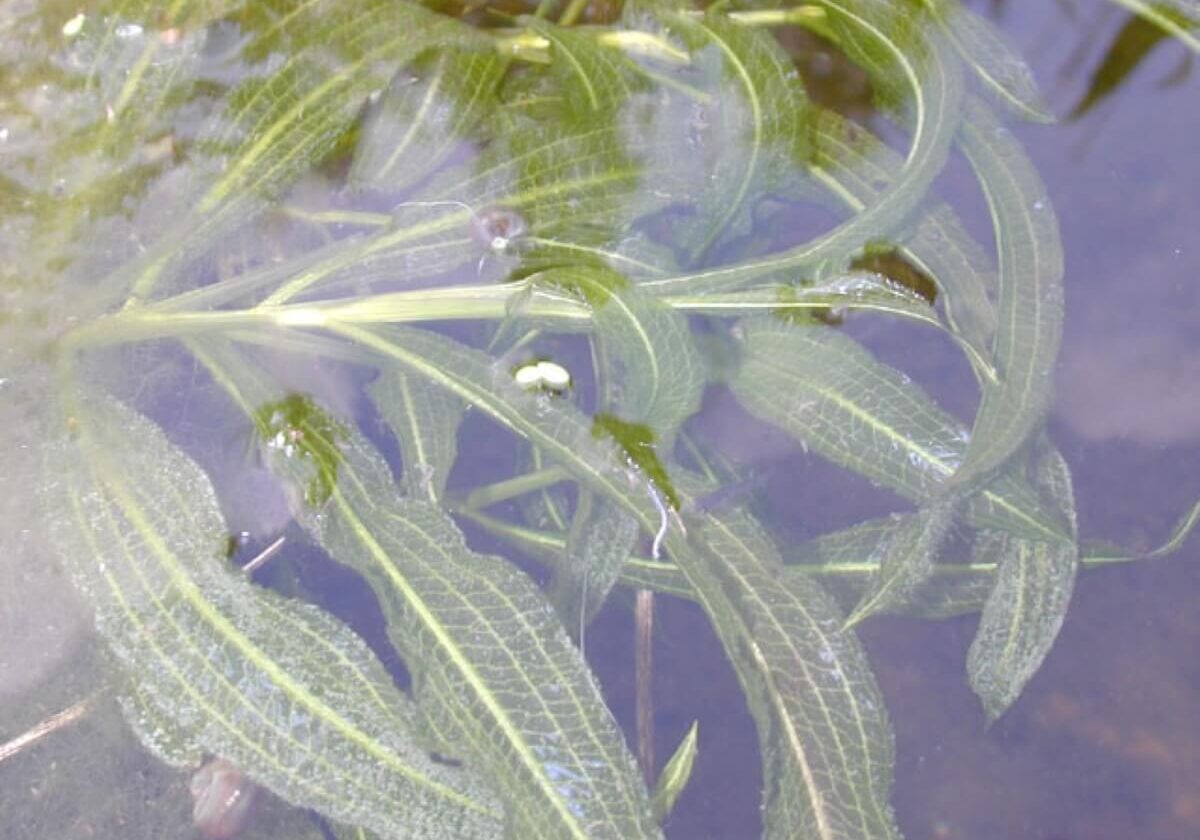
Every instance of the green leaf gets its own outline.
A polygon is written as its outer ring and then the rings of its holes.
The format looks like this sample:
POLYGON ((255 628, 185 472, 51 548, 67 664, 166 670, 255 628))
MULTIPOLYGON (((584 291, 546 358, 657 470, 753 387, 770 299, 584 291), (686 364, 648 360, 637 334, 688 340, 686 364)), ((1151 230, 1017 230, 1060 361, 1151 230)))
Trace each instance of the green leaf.
POLYGON ((380 413, 399 441, 403 466, 402 483, 407 495, 436 502, 442 498, 448 476, 457 456, 457 434, 464 412, 464 405, 440 389, 431 387, 427 381, 396 372, 384 371, 376 382, 369 387, 369 392, 380 413))
POLYGON ((663 769, 657 781, 652 799, 656 819, 661 823, 668 817, 679 797, 689 782, 698 750, 698 721, 694 721, 663 769))
POLYGON ((1194 52, 1200 53, 1200 4, 1193 0, 1156 0, 1152 3, 1145 0, 1110 0, 1128 9, 1174 37, 1194 52))
POLYGON ((998 380, 984 381, 981 402, 974 421, 970 443, 951 483, 960 486, 970 485, 999 467, 1021 447, 1042 422, 1053 392, 1052 376, 1061 340, 1064 314, 1062 279, 1064 269, 1062 247, 1057 220, 1044 186, 1019 144, 979 101, 969 100, 960 133, 962 147, 981 184, 991 212, 999 254, 999 316, 993 351, 998 380))
MULTIPOLYGON (((528 553, 533 559, 555 571, 562 564, 565 550, 565 538, 559 533, 518 526, 472 510, 463 510, 460 514, 478 524, 491 534, 528 553)), ((694 601, 695 594, 687 579, 673 562, 629 555, 623 563, 618 580, 620 584, 636 589, 647 589, 694 601)))
POLYGON ((1085 560, 1091 565, 1099 565, 1128 562, 1135 560, 1163 557, 1174 552, 1184 544, 1200 520, 1200 501, 1197 501, 1176 523, 1166 541, 1156 548, 1144 553, 1135 553, 1107 547, 1085 552, 1085 560))
POLYGON ((1055 118, 1041 95, 1029 66, 1001 33, 987 20, 964 6, 960 0, 918 0, 944 31, 962 60, 970 66, 997 100, 1009 110, 1023 119, 1045 123, 1055 122, 1055 118))
MULTIPOLYGON (((426 723, 446 751, 478 767, 504 796, 512 832, 524 837, 656 837, 647 793, 620 734, 578 650, 571 644, 549 603, 527 577, 499 558, 470 552, 453 522, 438 507, 397 495, 387 465, 365 440, 355 434, 346 445, 342 474, 327 506, 304 520, 332 557, 362 573, 381 601, 391 637, 413 674, 415 693, 426 723)), ((305 437, 318 433, 317 427, 305 427, 305 437)))
MULTIPOLYGON (((787 555, 786 562, 790 564, 785 573, 816 577, 846 610, 852 609, 864 596, 881 567, 879 559, 885 549, 909 522, 906 518, 890 517, 866 521, 842 530, 825 534, 803 543, 787 555)), ((924 579, 904 593, 904 598, 893 598, 887 605, 886 613, 924 618, 942 618, 980 611, 994 584, 996 565, 988 562, 940 562, 932 565, 924 579)))
POLYGON ((742 514, 707 518, 689 534, 688 574, 738 676, 757 726, 764 767, 764 819, 766 836, 877 839, 899 837, 888 801, 894 755, 892 735, 881 698, 863 650, 852 633, 839 629, 842 620, 836 606, 814 581, 797 576, 781 581, 777 551, 751 518, 742 514))
MULTIPOLYGON (((1149 18, 1134 14, 1129 16, 1110 44, 1102 62, 1092 73, 1087 91, 1070 113, 1070 120, 1078 119, 1118 89, 1158 44, 1170 38, 1168 30, 1149 18)), ((1170 15, 1170 10, 1160 5, 1160 10, 1170 15)))
POLYGON ((872 0, 852 4, 838 0, 822 0, 818 4, 827 11, 827 22, 848 55, 872 74, 872 80, 887 106, 913 131, 910 147, 896 182, 874 202, 832 230, 804 244, 763 257, 664 278, 650 279, 641 284, 656 294, 696 293, 734 290, 746 287, 764 276, 811 271, 827 261, 835 265, 850 258, 869 239, 887 234, 901 224, 924 196, 943 165, 956 129, 962 90, 960 75, 939 36, 914 27, 898 8, 872 0))
POLYGON ((584 629, 605 602, 634 546, 639 530, 637 521, 615 503, 584 490, 577 505, 560 562, 556 564, 549 594, 566 627, 583 649, 584 629))
POLYGON ((953 520, 957 505, 953 500, 939 500, 931 503, 915 514, 911 514, 898 523, 889 538, 877 547, 877 552, 868 559, 879 563, 879 568, 867 589, 846 619, 845 626, 851 627, 870 615, 889 610, 892 606, 910 601, 913 593, 925 584, 933 574, 936 555, 953 520))
POLYGON ((638 130, 655 139, 648 167, 655 175, 655 189, 668 193, 673 204, 672 242, 685 253, 684 265, 696 266, 724 236, 746 234, 753 203, 765 192, 777 189, 780 181, 792 178, 808 157, 810 107, 794 66, 769 32, 740 25, 717 13, 696 18, 683 11, 658 15, 674 37, 682 38, 692 58, 688 66, 661 78, 661 93, 646 121, 638 130))
POLYGON ((986 531, 990 535, 975 548, 977 557, 993 560, 1000 565, 992 591, 984 605, 978 631, 969 651, 967 665, 971 687, 980 698, 989 720, 994 720, 1014 702, 1042 662, 1061 626, 1072 590, 1077 561, 1075 548, 1068 544, 1049 544, 986 531))
POLYGON ((345 627, 314 607, 289 601, 251 584, 223 560, 227 534, 208 477, 149 420, 111 400, 72 400, 77 427, 75 443, 56 446, 49 459, 46 497, 53 536, 79 585, 94 604, 98 626, 132 688, 138 734, 176 764, 204 752, 221 755, 284 798, 347 822, 369 826, 388 836, 491 837, 499 832, 499 806, 469 771, 439 765, 414 744, 414 711, 364 644, 345 627))
POLYGON ((226 98, 225 109, 201 136, 202 145, 211 155, 197 181, 203 184, 216 175, 196 198, 193 212, 151 250, 134 271, 133 298, 146 299, 165 274, 180 272, 199 250, 207 250, 220 235, 251 215, 335 148, 349 130, 367 96, 386 85, 399 68, 428 48, 478 41, 482 36, 458 21, 434 13, 406 0, 372 0, 365 2, 300 7, 278 18, 266 20, 236 55, 235 67, 249 77, 226 98), (268 76, 248 72, 251 64, 279 52, 286 55, 268 76))
MULTIPOLYGON (((905 256, 932 277, 941 291, 947 321, 973 350, 972 356, 988 359, 986 367, 990 369, 990 339, 995 327, 995 314, 988 295, 996 282, 986 256, 966 231, 949 205, 938 204, 924 213, 912 229, 897 231, 905 256)), ((814 174, 840 202, 857 212, 879 201, 886 190, 893 188, 904 164, 903 158, 870 132, 832 112, 824 111, 815 121, 814 174)))
MULTIPOLYGON (((920 503, 942 494, 966 447, 967 431, 935 405, 916 385, 898 372, 882 364, 851 339, 825 327, 801 327, 769 320, 752 320, 739 325, 744 354, 741 368, 729 385, 738 399, 753 415, 777 425, 825 457, 920 503)), ((1065 539, 1064 528, 1043 508, 1036 494, 1015 476, 1004 474, 967 501, 968 518, 1052 541, 1065 539)))
POLYGON ((596 376, 601 393, 600 403, 603 411, 619 414, 626 422, 649 425, 662 451, 669 454, 677 429, 699 409, 705 378, 686 317, 630 285, 624 278, 607 269, 581 267, 547 271, 540 281, 581 291, 592 304, 592 321, 596 354, 596 376))
MULTIPOLYGON (((980 534, 975 551, 977 561, 993 561, 999 564, 995 584, 983 608, 979 627, 968 653, 967 666, 970 685, 981 700, 989 720, 996 720, 1017 698, 1048 653, 1065 618, 1079 563, 1077 543, 1047 543, 1011 535, 985 531, 980 534)), ((1039 487, 1055 499, 1075 538, 1075 511, 1069 471, 1060 453, 1044 445, 1037 469, 1039 487)))
POLYGON ((414 65, 396 77, 368 119, 357 147, 348 181, 359 188, 396 194, 439 168, 445 160, 478 136, 480 125, 497 103, 496 91, 507 64, 489 43, 485 42, 472 48, 452 48, 441 50, 414 65))

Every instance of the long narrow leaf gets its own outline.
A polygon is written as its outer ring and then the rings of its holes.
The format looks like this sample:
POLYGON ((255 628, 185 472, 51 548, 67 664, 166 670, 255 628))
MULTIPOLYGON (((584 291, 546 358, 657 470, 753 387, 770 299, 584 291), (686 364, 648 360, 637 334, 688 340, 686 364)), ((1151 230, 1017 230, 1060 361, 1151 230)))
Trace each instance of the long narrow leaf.
POLYGON ((59 550, 97 609, 98 626, 125 673, 134 680, 139 733, 175 763, 187 762, 204 752, 219 754, 286 799, 345 821, 370 826, 386 836, 489 837, 498 833, 500 808, 470 772, 437 764, 415 745, 415 712, 362 642, 343 626, 317 609, 286 600, 252 585, 222 559, 226 531, 208 477, 147 419, 113 401, 76 401, 78 441, 54 453, 55 470, 47 494, 59 550), (172 737, 164 740, 164 722, 172 737))

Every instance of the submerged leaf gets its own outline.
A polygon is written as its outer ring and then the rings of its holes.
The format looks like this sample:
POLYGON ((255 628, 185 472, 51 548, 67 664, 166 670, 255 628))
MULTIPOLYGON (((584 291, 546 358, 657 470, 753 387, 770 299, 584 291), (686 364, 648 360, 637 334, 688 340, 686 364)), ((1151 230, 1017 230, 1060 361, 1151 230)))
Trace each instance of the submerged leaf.
POLYGON ((578 650, 571 644, 549 603, 524 575, 499 558, 470 552, 450 517, 429 503, 399 497, 383 459, 357 434, 345 446, 343 474, 326 507, 304 520, 334 558, 362 573, 381 601, 392 641, 406 658, 425 723, 444 751, 482 770, 505 798, 511 832, 521 837, 657 837, 647 794, 619 732, 578 650))
POLYGON ((1068 605, 1077 564, 1076 548, 1068 544, 1052 544, 991 532, 976 549, 976 557, 999 563, 995 583, 984 606, 979 628, 970 648, 967 665, 970 684, 982 701, 989 720, 994 720, 1012 704, 1041 664, 1060 628, 1068 605))
POLYGON ((936 555, 952 522, 957 504, 953 501, 938 499, 916 513, 906 517, 868 559, 878 563, 879 569, 868 588, 847 618, 845 624, 850 627, 872 614, 887 611, 895 605, 909 601, 914 593, 926 583, 933 573, 936 555))
MULTIPOLYGON (((972 350, 972 357, 986 360, 985 367, 990 368, 990 342, 996 318, 989 296, 997 281, 980 246, 973 240, 949 205, 938 204, 923 214, 912 230, 898 232, 904 255, 929 274, 938 286, 948 322, 972 350)), ((829 182, 830 190, 839 201, 857 212, 879 201, 884 190, 891 188, 903 170, 904 160, 881 140, 854 123, 831 112, 822 112, 816 122, 814 167, 818 179, 829 182)), ((877 239, 881 232, 870 235, 877 239)))
POLYGON ((656 817, 660 823, 665 820, 673 809, 676 802, 689 782, 698 750, 698 722, 694 721, 660 774, 653 794, 652 801, 656 817))
POLYGON ((397 193, 434 171, 449 157, 478 135, 480 124, 497 104, 496 90, 507 64, 488 42, 471 47, 455 47, 442 50, 394 78, 364 127, 349 177, 351 185, 378 192, 397 193))
POLYGON ((1044 444, 1037 468, 1038 485, 1055 501, 1071 530, 1072 542, 1047 543, 1009 534, 982 531, 975 550, 977 562, 998 562, 995 584, 985 603, 978 630, 968 653, 967 668, 971 687, 980 698, 990 721, 996 719, 1013 703, 1046 657, 1065 618, 1079 563, 1075 529, 1075 509, 1068 468, 1060 453, 1044 444))
MULTIPOLYGON (((769 320, 752 320, 739 325, 744 351, 742 366, 730 384, 735 395, 752 414, 781 427, 818 453, 914 500, 927 502, 943 493, 966 448, 967 431, 934 404, 915 383, 875 359, 853 340, 825 327, 800 327, 769 320)), ((966 503, 967 515, 975 524, 989 524, 1051 541, 1066 539, 1064 528, 1044 506, 1029 486, 1014 475, 1004 474, 975 494, 966 503)))
POLYGON ((457 434, 465 409, 462 403, 425 381, 397 372, 383 372, 378 380, 370 386, 369 392, 380 413, 398 439, 401 450, 404 488, 409 496, 436 502, 442 498, 448 477, 457 455, 457 434))
POLYGON ((1025 119, 1037 122, 1053 122, 1055 118, 1041 95, 1029 66, 991 23, 968 8, 959 0, 918 0, 943 28, 958 54, 974 71, 995 96, 1010 110, 1025 119))
POLYGON ((734 290, 747 287, 765 276, 812 271, 824 263, 840 264, 853 256, 866 240, 889 234, 902 224, 926 193, 945 162, 955 132, 962 93, 961 75, 940 36, 916 26, 898 6, 879 2, 848 3, 841 0, 820 0, 818 4, 827 11, 825 22, 840 47, 869 72, 886 109, 899 115, 901 122, 912 130, 911 147, 893 184, 859 212, 830 231, 801 245, 763 257, 645 281, 642 285, 658 294, 696 293, 734 290))
POLYGON ((999 254, 999 316, 993 350, 997 381, 984 381, 981 401, 974 422, 969 445, 950 483, 962 487, 979 482, 1011 457, 1040 425, 1052 397, 1052 378, 1062 334, 1064 314, 1063 255, 1057 219, 1042 181, 1017 142, 980 102, 970 100, 960 133, 962 147, 982 186, 992 217, 999 254))
POLYGON ((766 836, 879 839, 900 837, 888 801, 894 755, 892 732, 864 652, 853 634, 842 629, 838 608, 813 580, 797 576, 780 581, 778 553, 749 516, 736 514, 707 518, 690 532, 687 570, 741 683, 757 727, 764 766, 764 819, 766 836))
POLYGON ((415 745, 415 712, 368 649, 350 630, 321 611, 254 586, 224 561, 225 528, 208 477, 146 418, 110 400, 74 402, 78 439, 53 450, 47 492, 53 535, 76 580, 95 606, 98 626, 125 675, 134 724, 143 740, 173 764, 191 761, 204 752, 220 755, 281 797, 344 821, 370 826, 386 836, 491 837, 499 832, 500 807, 469 771, 439 765, 415 745))
POLYGON ((582 266, 548 271, 538 277, 538 282, 578 291, 592 304, 592 320, 601 411, 621 416, 625 422, 648 425, 662 453, 670 453, 676 431, 699 407, 705 378, 686 317, 643 292, 610 269, 582 266))
POLYGON ((1200 54, 1200 3, 1194 0, 1112 0, 1166 32, 1196 53, 1200 54))
POLYGON ((556 567, 549 594, 567 629, 583 649, 584 629, 606 600, 634 546, 639 530, 637 520, 611 500, 596 497, 590 491, 582 491, 560 561, 556 567))
MULTIPOLYGON (((879 557, 909 520, 890 518, 869 520, 839 531, 824 534, 802 544, 787 555, 788 573, 815 576, 846 610, 853 609, 868 590, 880 566, 879 557)), ((996 567, 994 562, 981 561, 975 562, 943 562, 934 564, 918 585, 908 588, 903 598, 893 598, 882 611, 889 614, 929 618, 942 618, 980 611, 994 583, 996 567)))
POLYGON ((208 155, 196 180, 201 187, 191 213, 172 228, 131 272, 133 299, 147 299, 165 275, 181 272, 198 253, 208 250, 220 236, 253 214, 333 150, 349 130, 368 96, 386 85, 400 67, 427 49, 477 41, 482 37, 460 21, 441 16, 407 0, 369 0, 297 7, 293 12, 265 22, 234 55, 233 66, 247 77, 225 100, 225 108, 199 137, 208 155), (250 72, 254 64, 274 54, 283 56, 268 76, 250 72))

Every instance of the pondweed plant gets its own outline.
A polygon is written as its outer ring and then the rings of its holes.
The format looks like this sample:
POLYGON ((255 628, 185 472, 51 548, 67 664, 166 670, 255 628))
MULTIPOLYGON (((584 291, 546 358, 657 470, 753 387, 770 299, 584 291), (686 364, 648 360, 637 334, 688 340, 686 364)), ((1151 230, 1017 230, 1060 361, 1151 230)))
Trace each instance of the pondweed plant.
MULTIPOLYGON (((694 730, 648 787, 579 649, 588 621, 617 588, 693 600, 705 611, 734 668, 757 727, 763 771, 763 830, 768 837, 898 838, 889 800, 894 746, 885 707, 854 628, 878 613, 933 617, 981 612, 965 674, 991 719, 1012 705, 1053 644, 1080 569, 1134 558, 1080 547, 1068 465, 1042 430, 1063 321, 1063 256, 1051 199, 1001 116, 1051 121, 1026 67, 988 23, 948 0, 818 0, 800 5, 627 2, 607 19, 578 2, 519 15, 397 0, 99 3, 57 18, 6 3, 4 78, 3 237, 14 258, 5 293, 57 289, 52 310, 9 315, 6 385, 14 475, 38 487, 45 531, 93 613, 108 656, 104 680, 142 744, 171 765, 242 773, 291 804, 319 812, 342 837, 657 837, 705 737, 694 730), (907 509, 785 548, 736 491, 744 479, 688 423, 713 385, 814 452, 909 501, 907 509), (271 505, 274 485, 247 497, 221 470, 247 441, 310 541, 369 585, 412 683, 403 690, 362 638, 321 606, 257 585, 231 561, 231 509, 271 505), (979 385, 979 407, 968 427, 836 325, 843 311, 906 319, 942 333, 962 351, 979 385), (816 104, 775 35, 787 26, 811 29, 867 76, 888 138, 816 104), (995 254, 988 254, 930 189, 955 148, 971 167, 993 219, 995 254), (791 231, 809 208, 841 220, 807 240, 791 231), (464 524, 510 548, 503 557, 474 550, 459 529, 464 524), (500 454, 515 472, 484 481, 467 467, 500 454), (928 289, 878 273, 890 263, 932 281, 928 289), (551 571, 540 587, 514 559, 533 557, 551 571), (311 371, 341 371, 337 388, 311 371)), ((1129 5, 1197 49, 1198 7, 1179 1, 1129 5)), ((219 800, 196 809, 211 837, 240 828, 219 800)), ((1195 507, 1157 552, 1174 550, 1200 514, 1195 507)))

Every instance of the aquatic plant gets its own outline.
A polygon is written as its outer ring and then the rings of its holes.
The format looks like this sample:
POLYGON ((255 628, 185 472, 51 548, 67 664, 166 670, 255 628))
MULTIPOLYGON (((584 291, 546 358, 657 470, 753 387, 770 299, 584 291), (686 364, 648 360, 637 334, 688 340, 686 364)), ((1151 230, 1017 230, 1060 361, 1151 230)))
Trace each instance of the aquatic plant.
MULTIPOLYGON (((332 821, 350 837, 653 837, 685 785, 703 733, 693 730, 649 790, 634 759, 581 652, 588 622, 618 588, 693 600, 703 609, 733 666, 758 730, 768 837, 899 837, 891 808, 893 733, 855 626, 874 615, 982 614, 965 675, 993 720, 1015 701, 1054 643, 1079 569, 1136 558, 1080 546, 1068 466, 1043 429, 1063 322, 1063 254, 1050 196, 1000 115, 1053 120, 1022 61, 986 21, 944 0, 819 0, 801 5, 628 2, 609 18, 578 26, 586 4, 521 17, 398 0, 244 2, 108 3, 59 23, 50 54, 9 56, 4 92, 39 90, 12 108, 16 152, 3 157, 5 240, 28 242, 14 260, 15 289, 50 283, 71 291, 51 314, 2 325, 17 337, 10 391, 39 454, 27 466, 58 554, 92 611, 108 655, 107 683, 141 742, 172 766, 220 768, 332 821), (910 503, 903 511, 786 547, 735 491, 745 478, 690 426, 707 387, 726 387, 747 412, 910 503), (220 470, 234 440, 249 440, 310 542, 369 585, 409 680, 402 690, 374 647, 322 605, 259 585, 229 561, 232 484, 220 470), (842 312, 896 317, 942 333, 967 359, 981 394, 974 421, 964 426, 905 375, 837 327, 842 312), (908 145, 900 154, 866 127, 815 103, 774 31, 793 26, 815 31, 869 78, 875 108, 908 145), (996 254, 989 255, 930 189, 954 147, 966 157, 993 218, 996 254), (454 482, 450 473, 502 446, 515 475, 454 482), (786 221, 810 206, 841 220, 801 242, 786 221), (532 558, 550 571, 540 587, 516 559, 532 558)), ((1144 5, 1146 18, 1196 45, 1194 3, 1144 5)), ((45 49, 44 16, 13 16, 30 50, 45 49)), ((1200 513, 1188 512, 1154 557, 1178 548, 1200 513)), ((215 837, 241 828, 204 804, 215 837)))

